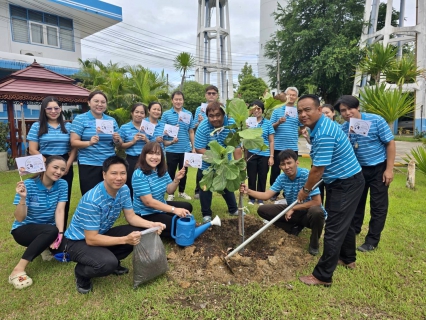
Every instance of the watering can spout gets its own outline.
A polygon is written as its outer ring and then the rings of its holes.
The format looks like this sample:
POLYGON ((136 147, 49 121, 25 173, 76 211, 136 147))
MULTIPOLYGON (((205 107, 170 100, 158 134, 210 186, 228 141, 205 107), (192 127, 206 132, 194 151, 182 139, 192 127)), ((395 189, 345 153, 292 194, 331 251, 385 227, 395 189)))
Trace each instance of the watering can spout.
POLYGON ((210 226, 214 225, 221 226, 221 221, 219 217, 220 216, 216 216, 212 221, 204 224, 196 228, 195 231, 194 237, 195 239, 198 237, 207 230, 210 226))

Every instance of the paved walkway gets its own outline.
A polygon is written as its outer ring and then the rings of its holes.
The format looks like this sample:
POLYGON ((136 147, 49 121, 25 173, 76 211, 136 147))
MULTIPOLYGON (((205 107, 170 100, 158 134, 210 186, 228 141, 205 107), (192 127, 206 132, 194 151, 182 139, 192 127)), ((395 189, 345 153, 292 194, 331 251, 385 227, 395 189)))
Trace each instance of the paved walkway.
MULTIPOLYGON (((410 150, 417 147, 417 146, 421 146, 423 144, 420 142, 412 142, 396 141, 396 152, 395 165, 405 165, 405 161, 402 158, 406 156, 406 154, 410 152, 410 150)), ((309 157, 309 152, 306 146, 306 141, 303 137, 299 137, 299 154, 303 157, 309 157)))

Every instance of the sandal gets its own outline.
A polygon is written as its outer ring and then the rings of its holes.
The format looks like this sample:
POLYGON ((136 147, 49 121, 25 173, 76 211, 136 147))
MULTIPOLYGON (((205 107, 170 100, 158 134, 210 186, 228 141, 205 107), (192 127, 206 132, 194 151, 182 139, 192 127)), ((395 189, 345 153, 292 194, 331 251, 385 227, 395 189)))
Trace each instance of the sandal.
POLYGON ((32 280, 26 273, 27 272, 21 272, 11 277, 10 275, 9 278, 9 283, 15 285, 13 286, 17 289, 22 289, 31 285, 32 285, 33 281, 32 280))

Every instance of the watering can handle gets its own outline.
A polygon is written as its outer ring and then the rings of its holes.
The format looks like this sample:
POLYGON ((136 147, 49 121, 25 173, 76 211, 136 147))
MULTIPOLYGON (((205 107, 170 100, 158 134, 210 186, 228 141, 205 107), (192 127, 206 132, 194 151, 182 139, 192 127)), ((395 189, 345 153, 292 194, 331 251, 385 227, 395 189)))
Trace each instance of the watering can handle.
POLYGON ((176 235, 174 234, 175 230, 174 224, 175 226, 175 221, 178 217, 176 214, 172 219, 171 232, 170 232, 173 239, 176 239, 176 235))
POLYGON ((143 235, 151 233, 156 231, 160 229, 160 227, 154 227, 141 231, 141 235, 143 235))

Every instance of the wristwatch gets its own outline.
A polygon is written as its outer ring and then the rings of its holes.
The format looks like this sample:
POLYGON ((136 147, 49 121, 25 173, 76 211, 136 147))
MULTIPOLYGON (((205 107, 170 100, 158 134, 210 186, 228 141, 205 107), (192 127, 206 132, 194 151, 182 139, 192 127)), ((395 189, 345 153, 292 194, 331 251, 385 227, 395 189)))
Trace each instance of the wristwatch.
POLYGON ((303 187, 302 190, 307 194, 308 194, 312 191, 310 190, 305 187, 303 187))
POLYGON ((174 213, 175 208, 176 207, 172 206, 171 212, 174 213))

